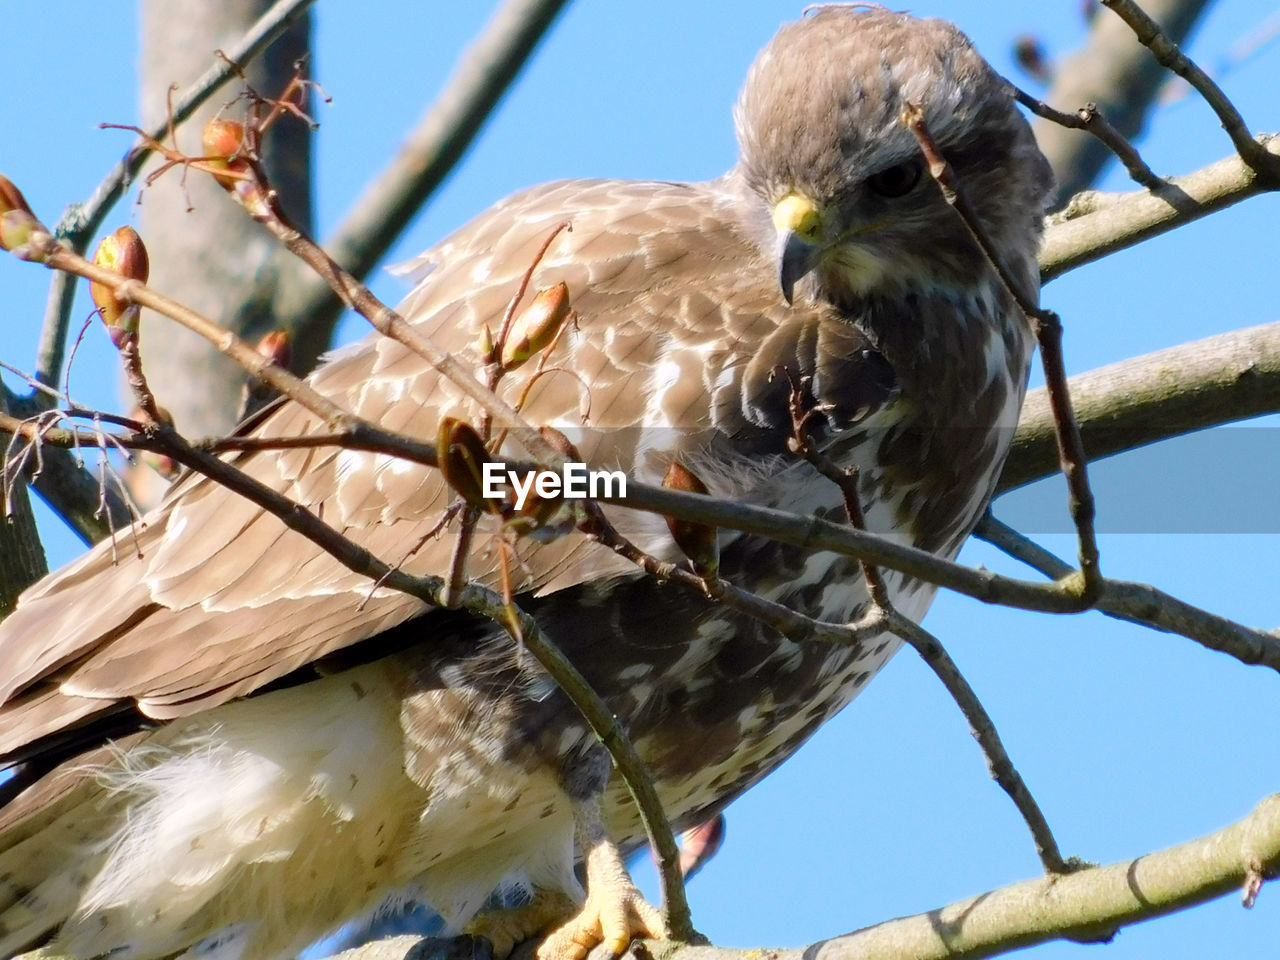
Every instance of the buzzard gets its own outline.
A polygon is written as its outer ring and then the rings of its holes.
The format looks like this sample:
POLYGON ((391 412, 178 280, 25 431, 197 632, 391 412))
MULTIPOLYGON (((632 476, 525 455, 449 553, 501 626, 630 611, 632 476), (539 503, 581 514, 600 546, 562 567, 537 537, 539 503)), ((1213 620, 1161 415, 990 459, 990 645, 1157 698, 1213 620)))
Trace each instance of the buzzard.
MULTIPOLYGON (((495 624, 369 583, 253 504, 200 476, 184 476, 136 534, 141 557, 120 559, 104 545, 30 588, 0 630, 0 756, 46 774, 16 791, 0 821, 0 956, 37 947, 75 958, 288 957, 335 926, 410 888, 457 926, 469 921, 496 887, 517 882, 531 891, 530 905, 479 923, 500 942, 553 927, 543 957, 577 957, 598 941, 619 948, 634 934, 661 935, 662 920, 628 880, 618 853, 642 841, 636 814, 600 746, 563 694, 495 624), (573 868, 586 862, 586 903, 573 868)), ((822 5, 779 32, 753 63, 734 112, 741 155, 726 175, 704 183, 581 180, 544 184, 502 201, 422 256, 403 313, 424 333, 478 371, 480 331, 494 328, 533 263, 532 290, 566 286, 576 312, 539 375, 531 362, 504 380, 531 423, 564 429, 590 464, 653 481, 677 459, 721 498, 838 517, 840 492, 788 449, 790 379, 799 385, 812 439, 834 461, 859 468, 859 493, 870 530, 952 557, 990 498, 1023 397, 1032 345, 1025 321, 927 173, 901 112, 917 104, 1006 265, 1027 290, 1037 289, 1035 254, 1051 175, 1005 85, 954 26, 862 5, 822 5)), ((677 827, 704 821, 774 768, 865 685, 899 645, 891 635, 845 647, 793 641, 678 584, 658 582, 577 533, 519 539, 507 570, 521 606, 536 618, 626 725, 677 827)), ((236 464, 408 573, 444 573, 460 536, 455 521, 429 540, 455 496, 436 471, 384 455, 321 447, 238 454, 236 464)), ((336 352, 310 377, 311 386, 362 417, 408 434, 432 438, 444 416, 476 423, 481 413, 420 357, 393 340, 373 337, 336 352)), ((815 618, 850 620, 868 601, 856 562, 722 530, 721 576, 815 618)), ((610 506, 618 530, 661 559, 681 559, 662 518, 610 506)), ((323 432, 320 418, 286 401, 245 429, 262 438, 323 432)), ((497 585, 505 562, 488 517, 473 542, 468 576, 497 585)), ((886 586, 902 613, 923 617, 934 588, 889 572, 886 586)))

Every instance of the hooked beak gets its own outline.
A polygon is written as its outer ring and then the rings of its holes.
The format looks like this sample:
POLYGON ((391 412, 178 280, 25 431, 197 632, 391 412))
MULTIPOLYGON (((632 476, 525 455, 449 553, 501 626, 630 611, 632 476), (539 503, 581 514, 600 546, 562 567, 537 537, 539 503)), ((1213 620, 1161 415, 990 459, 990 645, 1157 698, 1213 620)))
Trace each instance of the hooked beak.
POLYGON ((772 217, 777 236, 776 255, 780 290, 787 303, 792 304, 795 284, 817 265, 821 251, 819 240, 821 221, 815 204, 808 198, 798 193, 792 192, 783 197, 773 208, 772 217))
POLYGON ((789 231, 779 234, 776 254, 780 289, 787 304, 792 305, 795 284, 815 267, 819 258, 819 249, 799 234, 789 231))

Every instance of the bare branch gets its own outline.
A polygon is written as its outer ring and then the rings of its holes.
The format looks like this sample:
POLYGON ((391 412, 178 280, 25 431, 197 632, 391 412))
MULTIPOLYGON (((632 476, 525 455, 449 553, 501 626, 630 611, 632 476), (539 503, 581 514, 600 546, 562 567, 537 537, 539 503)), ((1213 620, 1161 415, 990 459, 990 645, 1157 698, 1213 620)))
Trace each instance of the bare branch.
POLYGON ((915 136, 933 177, 947 202, 959 216, 1006 291, 1026 317, 1038 341, 1047 394, 1053 416, 1060 469, 1067 483, 1069 510, 1077 532, 1080 575, 1078 584, 1073 577, 1062 581, 1063 589, 1078 590, 1083 602, 1092 602, 1099 594, 1101 577, 1095 527, 1095 506, 1087 475, 1087 459, 1072 406, 1062 351, 1062 325, 1056 313, 1043 308, 1022 288, 998 255, 996 249, 955 179, 948 163, 938 151, 925 122, 923 111, 912 103, 903 110, 902 121, 915 136))
MULTIPOLYGON (((1210 426, 1280 411, 1280 321, 1183 344, 1076 375, 1068 381, 1086 449, 1091 461, 1210 426)), ((998 493, 1003 493, 1057 472, 1053 417, 1043 388, 1028 393, 1007 463, 999 481, 998 493)))
MULTIPOLYGON (((1106 579, 1095 608, 1111 617, 1189 638, 1209 649, 1225 653, 1246 664, 1268 666, 1280 672, 1280 634, 1248 628, 1233 621, 1195 607, 1147 584, 1106 579)), ((988 512, 975 530, 975 535, 1055 580, 1069 573, 1072 568, 1048 550, 1004 524, 988 512)))
MULTIPOLYGON (((931 633, 895 609, 881 571, 872 563, 862 559, 861 567, 870 602, 872 622, 883 625, 913 648, 940 680, 964 716, 985 757, 991 775, 1012 800, 1030 831, 1039 857, 1046 871, 1052 874, 1065 873, 1077 868, 1078 864, 1064 860, 1045 816, 1009 756, 987 711, 940 641, 931 633)), ((849 524, 854 529, 865 531, 864 514, 857 490, 857 471, 851 468, 842 469, 807 439, 807 421, 814 411, 803 409, 800 382, 784 369, 791 383, 789 403, 792 425, 788 448, 808 462, 841 491, 849 524)))
POLYGON ((1273 188, 1280 187, 1280 162, 1254 140, 1242 116, 1218 85, 1197 65, 1178 49, 1176 42, 1165 35, 1157 22, 1132 0, 1100 0, 1104 5, 1122 19, 1161 65, 1179 76, 1197 90, 1213 110, 1244 161, 1273 188))
MULTIPOLYGON (((568 0, 506 0, 459 62, 446 87, 404 141, 389 166, 366 187, 324 246, 354 276, 363 279, 386 253, 412 217, 443 182, 473 142, 568 0)), ((304 265, 279 255, 273 267, 281 272, 274 307, 276 315, 297 318, 295 332, 301 353, 310 360, 326 347, 342 305, 325 283, 304 265)))
POLYGON ((991 776, 1012 800, 1031 833, 1038 856, 1047 873, 1058 875, 1068 873, 1080 868, 1081 864, 1074 858, 1064 861, 1056 840, 1040 807, 1006 751, 993 722, 977 695, 939 640, 922 626, 894 611, 890 617, 890 629, 910 645, 933 671, 962 712, 986 760, 991 776))
MULTIPOLYGON (((365 318, 377 331, 409 348, 462 390, 501 429, 513 432, 517 441, 535 458, 557 467, 565 459, 524 420, 516 408, 496 395, 454 356, 442 350, 397 311, 385 304, 358 278, 347 271, 286 214, 254 155, 263 127, 255 119, 243 127, 244 145, 222 160, 190 157, 159 143, 153 145, 170 166, 181 165, 207 172, 240 204, 246 213, 274 236, 282 246, 318 276, 348 306, 365 318)), ((231 332, 175 302, 139 286, 165 308, 154 307, 205 338, 242 365, 244 369, 296 400, 303 393, 313 394, 312 402, 330 403, 297 378, 279 379, 282 371, 272 369, 275 380, 261 372, 274 365, 247 357, 249 348, 231 332)), ((87 265, 61 248, 49 252, 49 266, 96 279, 83 269, 87 265)), ((114 282, 110 284, 119 299, 127 300, 133 288, 124 289, 114 282)))
MULTIPOLYGON (((98 186, 88 201, 70 206, 55 231, 76 253, 83 253, 109 211, 121 197, 150 154, 147 139, 160 140, 172 124, 182 123, 234 76, 236 66, 249 62, 280 36, 297 17, 304 13, 315 0, 278 0, 222 58, 216 58, 207 71, 174 101, 172 119, 155 125, 134 146, 98 186)), ((52 280, 37 360, 37 375, 42 383, 53 385, 59 383, 65 352, 67 327, 74 303, 75 285, 72 277, 59 271, 52 280)))
POLYGON ((1041 117, 1068 129, 1082 130, 1091 134, 1104 144, 1125 166, 1131 178, 1140 185, 1148 189, 1158 191, 1164 183, 1150 168, 1133 145, 1111 125, 1096 104, 1088 103, 1072 113, 1066 113, 1058 110, 1014 86, 1016 97, 1020 103, 1041 117))
MULTIPOLYGON (((1140 134, 1167 76, 1135 40, 1131 31, 1113 17, 1096 16, 1086 46, 1060 64, 1055 72, 1055 82, 1043 99, 1068 111, 1095 103, 1123 137, 1133 138, 1140 134)), ((1036 138, 1058 177, 1057 207, 1094 182, 1111 156, 1107 147, 1091 137, 1048 121, 1035 124, 1036 138)), ((1210 0, 1146 0, 1147 9, 1164 27, 1166 34, 1179 42, 1190 36, 1210 0)))
MULTIPOLYGON (((1280 794, 1265 798, 1249 816, 1213 834, 1140 857, 1061 876, 1041 877, 984 893, 924 913, 892 920, 849 934, 799 948, 769 951, 770 960, 920 960, 975 960, 1055 940, 1095 941, 1109 937, 1118 929, 1240 891, 1253 875, 1274 876, 1280 869, 1280 794)), ((697 946, 683 948, 666 955, 667 960, 750 960, 761 952, 697 946)), ((363 960, 353 954, 343 954, 343 960, 363 960)))
MULTIPOLYGON (((1005 886, 916 915, 894 919, 851 933, 796 948, 767 950, 694 945, 670 949, 654 943, 652 953, 667 960, 810 960, 977 960, 1056 940, 1095 941, 1112 936, 1119 929, 1250 888, 1259 877, 1274 877, 1280 870, 1280 794, 1264 798, 1248 816, 1214 833, 1142 856, 1068 874, 1041 877, 1005 886)), ((332 960, 402 960, 412 954, 419 937, 397 937, 371 943, 338 955, 332 960)))
MULTIPOLYGON (((1236 154, 1186 176, 1169 178, 1158 192, 1140 191, 1121 194, 1090 192, 1076 195, 1065 209, 1051 218, 1039 256, 1042 284, 1066 272, 1274 188, 1236 154)), ((1280 159, 1280 137, 1268 133, 1257 140, 1270 156, 1280 159)))
POLYGON ((850 625, 819 621, 803 615, 784 605, 760 597, 719 578, 705 578, 674 564, 663 561, 645 552, 619 533, 595 504, 588 504, 588 519, 580 528, 591 538, 629 560, 658 580, 677 582, 716 602, 750 616, 771 627, 781 635, 797 641, 815 640, 835 644, 852 644, 884 632, 886 625, 882 618, 872 618, 863 623, 850 625))

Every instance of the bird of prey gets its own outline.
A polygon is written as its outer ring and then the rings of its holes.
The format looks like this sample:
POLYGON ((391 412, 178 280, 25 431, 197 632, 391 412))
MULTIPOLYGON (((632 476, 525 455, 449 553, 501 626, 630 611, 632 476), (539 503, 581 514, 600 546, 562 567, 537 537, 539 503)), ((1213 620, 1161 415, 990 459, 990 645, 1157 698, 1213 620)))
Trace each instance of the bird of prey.
MULTIPOLYGON (((502 943, 549 928, 543 958, 580 957, 590 945, 662 933, 662 920, 628 880, 618 853, 642 841, 637 815, 600 745, 565 696, 498 625, 372 584, 250 502, 198 475, 185 476, 137 532, 138 559, 101 546, 32 587, 0 630, 0 754, 29 774, 0 818, 0 956, 36 948, 74 958, 285 957, 406 889, 461 926, 504 884, 528 889, 529 905, 477 923, 502 943), (585 862, 586 899, 573 870, 585 862)), ((590 464, 653 481, 677 460, 719 497, 841 519, 841 492, 788 448, 794 380, 812 441, 834 462, 855 467, 868 529, 950 558, 990 499, 1017 418, 1033 346, 1025 319, 929 175, 901 113, 915 103, 1014 281, 1036 291, 1035 257, 1051 175, 1007 87, 955 26, 861 5, 821 5, 778 33, 752 64, 734 114, 741 155, 724 176, 702 183, 577 180, 540 185, 502 201, 423 255, 403 313, 416 327, 477 372, 482 328, 494 330, 532 263, 532 291, 565 284, 576 314, 540 370, 529 362, 502 381, 531 424, 562 428, 590 464)), ((516 539, 515 558, 495 547, 496 519, 482 518, 467 576, 496 587, 505 568, 516 597, 625 724, 677 829, 704 822, 773 769, 864 686, 899 645, 891 635, 844 647, 792 639, 679 583, 658 581, 576 532, 516 539)), ((457 520, 426 541, 455 496, 438 471, 389 456, 328 446, 242 453, 229 460, 410 574, 446 572, 459 534, 457 520)), ((377 336, 335 352, 308 382, 344 408, 394 431, 431 439, 446 416, 477 424, 482 413, 415 352, 377 336)), ((719 575, 764 597, 823 620, 853 620, 869 601, 856 561, 720 530, 719 575)), ((662 517, 607 507, 620 532, 662 560, 683 561, 662 517)), ((258 438, 324 432, 320 417, 284 401, 244 428, 258 438)), ((923 617, 933 587, 888 571, 887 589, 901 613, 923 617)))

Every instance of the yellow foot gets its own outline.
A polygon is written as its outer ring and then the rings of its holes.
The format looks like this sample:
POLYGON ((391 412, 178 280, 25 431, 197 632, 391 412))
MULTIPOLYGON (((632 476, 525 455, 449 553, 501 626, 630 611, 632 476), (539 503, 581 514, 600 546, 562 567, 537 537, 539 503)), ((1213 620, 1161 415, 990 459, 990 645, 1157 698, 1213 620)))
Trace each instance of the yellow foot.
POLYGON ((494 960, 505 960, 519 943, 544 933, 565 922, 566 917, 571 917, 578 908, 578 903, 566 894, 558 892, 538 891, 529 904, 478 915, 465 927, 463 932, 487 938, 493 946, 494 960))
POLYGON ((589 890, 586 903, 578 914, 550 934, 537 949, 537 960, 583 960, 594 947, 603 944, 615 958, 625 951, 634 937, 665 939, 668 935, 662 913, 645 900, 637 888, 628 881, 624 884, 606 885, 597 897, 595 889, 589 890))

